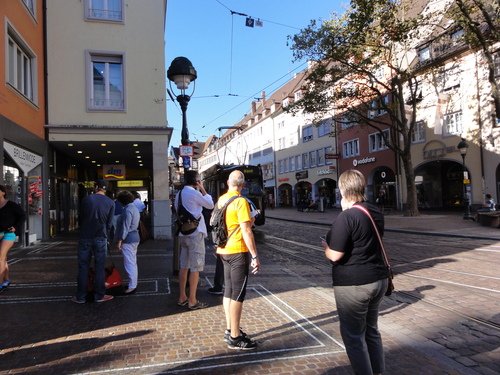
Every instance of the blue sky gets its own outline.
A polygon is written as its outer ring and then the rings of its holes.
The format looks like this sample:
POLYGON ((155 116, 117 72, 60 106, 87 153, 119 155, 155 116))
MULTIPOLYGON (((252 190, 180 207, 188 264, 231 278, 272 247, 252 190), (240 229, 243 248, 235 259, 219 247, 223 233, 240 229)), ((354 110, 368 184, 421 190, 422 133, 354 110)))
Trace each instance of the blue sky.
MULTIPOLYGON (((341 1, 313 0, 289 0, 285 1, 273 0, 167 0, 165 43, 166 70, 175 57, 183 56, 189 59, 197 71, 196 89, 188 105, 187 118, 191 141, 205 141, 210 134, 221 135, 217 128, 223 126, 231 126, 241 120, 244 115, 250 111, 250 104, 254 97, 260 98, 262 90, 269 96, 292 77, 295 72, 302 71, 306 66, 305 61, 293 63, 293 55, 287 43, 287 36, 297 34, 301 29, 309 25, 311 19, 329 19, 331 11, 342 12, 341 1), (261 20, 264 26, 251 28, 245 25, 246 17, 231 13, 231 11, 247 15, 256 21, 261 20)), ((178 103, 167 100, 167 119, 170 127, 174 128, 171 144, 173 146, 180 144, 180 133, 182 122, 181 112, 178 103)), ((191 94, 193 82, 186 93, 191 94)), ((172 83, 175 94, 180 93, 172 83)))

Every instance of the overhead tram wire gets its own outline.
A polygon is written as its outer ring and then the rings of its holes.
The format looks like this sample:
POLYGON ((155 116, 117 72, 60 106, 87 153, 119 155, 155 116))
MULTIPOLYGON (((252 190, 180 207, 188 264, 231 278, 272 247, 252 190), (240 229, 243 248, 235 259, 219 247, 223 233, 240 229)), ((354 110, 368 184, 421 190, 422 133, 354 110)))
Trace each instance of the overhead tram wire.
POLYGON ((218 0, 216 0, 217 2, 231 12, 232 16, 234 14, 241 16, 255 18, 259 20, 265 21, 265 22, 285 27, 290 28, 297 30, 299 30, 301 29, 293 26, 292 26, 264 19, 260 17, 251 16, 243 13, 237 12, 232 10, 224 4, 218 0))
MULTIPOLYGON (((230 62, 229 85, 229 96, 232 92, 232 83, 233 61, 233 56, 234 34, 234 15, 245 17, 255 18, 244 13, 238 12, 232 10, 220 1, 216 0, 219 4, 226 8, 231 14, 231 21, 230 54, 230 62)), ((296 30, 300 30, 300 28, 295 27, 276 22, 275 22, 258 17, 257 19, 276 25, 294 29, 296 30)))
MULTIPOLYGON (((253 98, 260 93, 281 80, 291 73, 297 70, 302 68, 308 62, 305 62, 298 66, 294 69, 288 72, 279 78, 262 89, 251 95, 244 100, 240 103, 225 112, 211 121, 202 126, 200 129, 202 129, 216 121, 228 113, 247 102, 248 100, 253 98)), ((236 96, 233 94, 228 94, 228 96, 236 96)))

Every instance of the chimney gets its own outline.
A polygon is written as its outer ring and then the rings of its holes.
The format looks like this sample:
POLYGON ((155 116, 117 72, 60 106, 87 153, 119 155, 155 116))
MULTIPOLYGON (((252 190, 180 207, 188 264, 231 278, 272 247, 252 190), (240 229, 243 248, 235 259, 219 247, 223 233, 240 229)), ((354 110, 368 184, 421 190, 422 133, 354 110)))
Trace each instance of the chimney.
POLYGON ((265 106, 266 99, 266 95, 264 90, 262 93, 262 105, 265 106))
POLYGON ((251 114, 253 115, 256 111, 256 102, 254 101, 252 101, 251 106, 251 114))

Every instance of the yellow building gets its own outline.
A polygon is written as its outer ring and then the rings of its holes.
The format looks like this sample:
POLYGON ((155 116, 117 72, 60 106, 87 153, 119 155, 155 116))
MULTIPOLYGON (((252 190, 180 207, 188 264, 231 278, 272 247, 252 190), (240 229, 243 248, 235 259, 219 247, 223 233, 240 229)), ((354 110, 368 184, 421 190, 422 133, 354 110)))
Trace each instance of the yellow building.
POLYGON ((51 196, 50 209, 56 223, 56 231, 71 230, 77 225, 78 204, 90 182, 98 178, 107 178, 113 192, 125 189, 139 191, 142 200, 148 200, 152 221, 153 238, 166 239, 171 237, 171 227, 167 152, 172 129, 167 126, 165 92, 164 30, 166 11, 166 0, 152 0, 137 2, 84 0, 80 1, 52 0, 47 2, 47 85, 48 111, 46 129, 48 142, 55 148, 50 159, 51 196))

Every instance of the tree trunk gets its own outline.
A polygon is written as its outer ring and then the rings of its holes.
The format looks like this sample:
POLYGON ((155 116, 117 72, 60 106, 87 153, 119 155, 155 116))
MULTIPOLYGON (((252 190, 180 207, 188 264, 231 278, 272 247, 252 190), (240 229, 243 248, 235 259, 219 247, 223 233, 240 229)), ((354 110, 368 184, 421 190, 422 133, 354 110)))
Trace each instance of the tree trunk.
POLYGON ((410 156, 405 157, 401 156, 401 159, 405 173, 406 184, 407 188, 407 200, 406 209, 403 216, 418 216, 420 215, 418 207, 417 194, 414 171, 412 161, 410 156))

